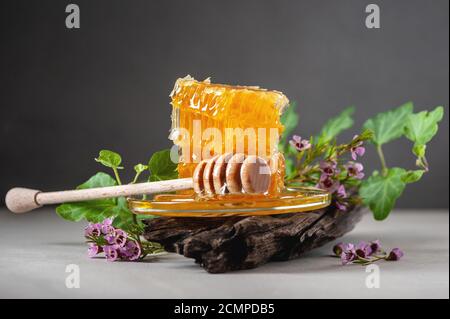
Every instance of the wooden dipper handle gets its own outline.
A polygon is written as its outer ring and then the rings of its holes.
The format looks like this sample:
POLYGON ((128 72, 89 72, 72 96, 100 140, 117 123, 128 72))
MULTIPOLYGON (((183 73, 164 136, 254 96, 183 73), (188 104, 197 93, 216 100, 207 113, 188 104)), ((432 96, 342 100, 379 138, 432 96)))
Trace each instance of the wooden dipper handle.
POLYGON ((213 157, 212 159, 203 161, 197 165, 193 178, 186 178, 162 181, 86 189, 48 192, 18 187, 8 191, 5 200, 7 208, 14 213, 24 213, 47 204, 58 204, 68 202, 77 202, 98 199, 168 192, 193 188, 197 193, 220 194, 228 192, 227 183, 231 186, 232 192, 257 193, 266 193, 270 183, 270 168, 265 160, 256 156, 250 156, 246 158, 243 154, 233 156, 227 155, 213 157), (227 161, 238 158, 244 161, 227 161))
POLYGON ((58 204, 68 202, 73 202, 86 201, 90 200, 108 198, 165 192, 170 192, 180 190, 189 189, 193 187, 193 183, 192 178, 179 179, 153 182, 104 187, 85 189, 50 192, 43 192, 36 190, 18 187, 8 191, 5 198, 5 202, 8 209, 15 213, 24 213, 47 204, 58 204))

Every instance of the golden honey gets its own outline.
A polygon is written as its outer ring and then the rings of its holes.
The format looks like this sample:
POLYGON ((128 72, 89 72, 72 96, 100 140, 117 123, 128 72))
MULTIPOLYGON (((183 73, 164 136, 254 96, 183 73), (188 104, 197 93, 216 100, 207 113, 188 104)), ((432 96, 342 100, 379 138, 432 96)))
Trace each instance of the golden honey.
POLYGON ((172 114, 172 127, 170 137, 181 150, 178 172, 180 178, 191 177, 196 166, 202 159, 209 158, 216 154, 223 154, 227 152, 251 155, 257 155, 267 160, 272 167, 272 178, 269 193, 279 192, 283 188, 284 170, 284 157, 276 151, 279 138, 284 128, 280 121, 280 117, 289 100, 280 92, 264 90, 258 87, 238 86, 233 86, 218 84, 212 84, 209 79, 202 81, 197 81, 188 75, 187 77, 178 79, 171 94, 172 114))
POLYGON ((159 194, 145 200, 129 198, 128 205, 135 214, 142 214, 181 217, 216 217, 239 216, 256 216, 303 212, 323 208, 331 204, 331 194, 323 190, 312 188, 284 188, 285 163, 283 155, 276 150, 279 138, 284 128, 279 119, 289 100, 280 92, 261 89, 257 87, 231 86, 211 83, 209 79, 199 82, 188 76, 177 80, 171 94, 172 102, 172 126, 169 138, 180 148, 178 171, 180 178, 192 177, 195 168, 201 160, 208 159, 218 154, 233 153, 243 153, 247 155, 256 155, 266 160, 271 168, 271 183, 267 194, 197 194, 193 190, 181 191, 175 194, 159 194))
POLYGON ((279 194, 267 195, 262 194, 256 195, 241 195, 237 194, 217 195, 206 197, 199 196, 193 192, 186 194, 165 194, 157 195, 151 200, 128 199, 128 203, 131 210, 137 214, 144 214, 179 217, 217 217, 240 216, 257 216, 304 212, 327 207, 331 201, 331 195, 325 191, 313 188, 285 188, 279 194))

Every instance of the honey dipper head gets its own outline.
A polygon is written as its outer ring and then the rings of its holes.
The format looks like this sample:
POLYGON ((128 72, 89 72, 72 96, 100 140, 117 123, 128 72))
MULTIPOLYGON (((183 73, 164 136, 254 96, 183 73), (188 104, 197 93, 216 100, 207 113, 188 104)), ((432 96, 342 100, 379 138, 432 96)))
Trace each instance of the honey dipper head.
POLYGON ((200 193, 214 194, 237 193, 262 194, 268 191, 271 179, 271 172, 270 167, 266 161, 262 158, 257 156, 246 156, 243 154, 234 154, 228 153, 223 155, 214 157, 208 160, 204 160, 198 164, 193 174, 194 188, 195 192, 200 193))
POLYGON ((257 156, 248 156, 244 161, 241 168, 240 173, 240 177, 243 189, 245 193, 264 193, 268 191, 270 183, 271 176, 271 172, 270 167, 267 162, 263 159, 257 156))

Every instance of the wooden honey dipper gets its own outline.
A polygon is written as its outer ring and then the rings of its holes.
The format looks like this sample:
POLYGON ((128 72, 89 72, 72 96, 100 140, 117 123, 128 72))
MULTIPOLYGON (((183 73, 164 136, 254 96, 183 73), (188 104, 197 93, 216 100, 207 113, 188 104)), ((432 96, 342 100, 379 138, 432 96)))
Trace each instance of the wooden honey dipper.
POLYGON ((58 204, 68 202, 77 202, 97 199, 169 192, 194 188, 195 192, 210 194, 239 193, 259 194, 268 192, 271 178, 271 172, 268 163, 262 157, 227 153, 201 162, 197 165, 192 178, 186 178, 152 182, 86 189, 49 192, 42 192, 38 190, 18 187, 8 191, 5 200, 7 208, 14 213, 24 213, 48 204, 58 204))

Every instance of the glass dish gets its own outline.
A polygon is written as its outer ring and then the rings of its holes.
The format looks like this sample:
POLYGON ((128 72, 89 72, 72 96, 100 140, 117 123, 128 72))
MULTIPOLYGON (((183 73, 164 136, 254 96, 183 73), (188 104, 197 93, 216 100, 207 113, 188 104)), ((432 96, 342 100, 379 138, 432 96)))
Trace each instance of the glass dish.
POLYGON ((239 194, 235 195, 231 194, 208 196, 199 196, 193 192, 194 191, 181 194, 159 194, 150 199, 127 198, 129 207, 133 213, 141 215, 152 215, 176 217, 220 217, 243 216, 255 216, 270 215, 292 213, 299 213, 323 208, 329 206, 331 202, 331 197, 330 193, 316 188, 294 187, 289 187, 279 194, 273 195, 257 195, 239 194))

